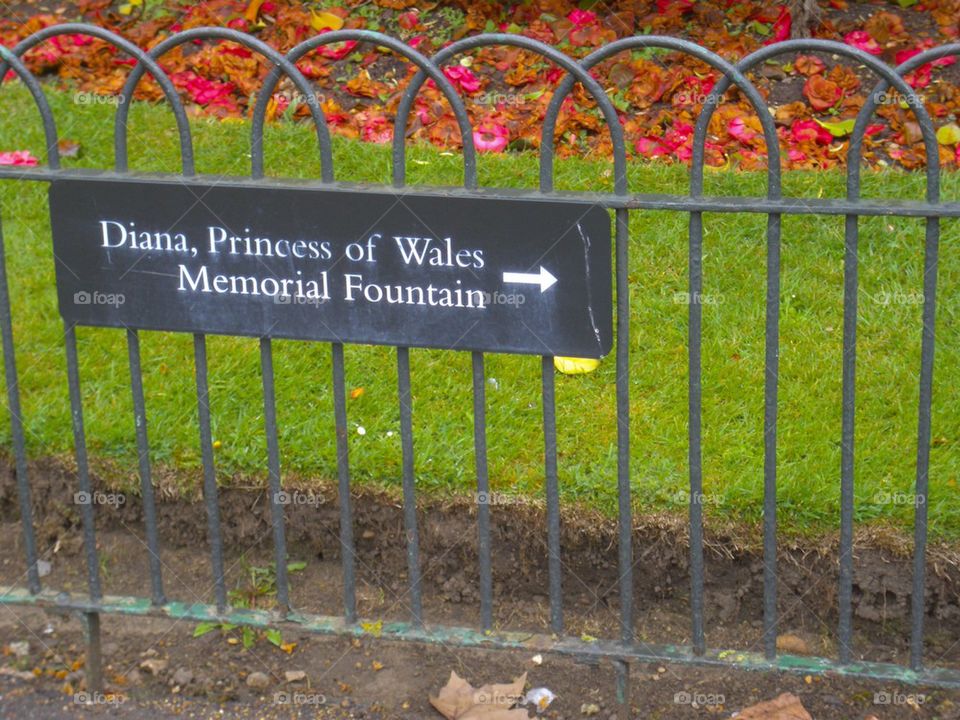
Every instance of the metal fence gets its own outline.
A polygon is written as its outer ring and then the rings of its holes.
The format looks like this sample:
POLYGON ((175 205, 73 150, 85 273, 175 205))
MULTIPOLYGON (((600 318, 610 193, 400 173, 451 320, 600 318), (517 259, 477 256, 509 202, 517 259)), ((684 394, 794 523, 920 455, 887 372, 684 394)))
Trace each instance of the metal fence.
MULTIPOLYGON (((330 135, 311 83, 295 68, 296 61, 320 46, 351 40, 388 48, 420 68, 399 101, 394 132, 392 186, 405 186, 405 128, 419 88, 430 77, 449 101, 463 138, 464 189, 419 187, 414 192, 439 196, 496 196, 498 191, 479 189, 471 124, 464 104, 440 68, 461 53, 490 45, 514 46, 540 55, 566 72, 552 98, 543 123, 539 189, 529 196, 553 198, 554 129, 563 100, 578 82, 593 97, 605 119, 613 150, 613 192, 562 194, 565 201, 599 205, 615 215, 616 411, 618 426, 619 637, 594 642, 564 635, 559 489, 553 357, 541 358, 550 618, 542 636, 494 629, 489 506, 478 505, 480 627, 427 626, 423 615, 415 488, 409 350, 396 347, 402 450, 403 515, 409 576, 410 620, 383 624, 383 637, 468 647, 533 648, 611 661, 616 669, 618 693, 626 699, 630 663, 649 660, 851 675, 960 687, 960 670, 927 666, 923 663, 929 456, 940 219, 960 217, 960 202, 941 202, 937 139, 928 111, 903 76, 928 62, 960 53, 960 43, 927 50, 894 69, 868 54, 839 42, 795 39, 766 46, 734 65, 700 46, 672 37, 639 36, 620 39, 577 61, 540 42, 513 34, 487 34, 461 39, 429 59, 395 38, 368 31, 340 30, 309 38, 284 55, 250 35, 224 28, 197 28, 169 36, 148 53, 107 30, 86 24, 63 24, 42 29, 11 49, 0 47, 0 78, 12 69, 32 94, 42 119, 47 148, 47 167, 0 169, 0 178, 29 181, 122 179, 127 176, 127 119, 134 90, 145 72, 157 81, 173 111, 179 133, 183 176, 196 176, 191 131, 179 96, 157 61, 169 50, 195 40, 236 41, 273 63, 253 111, 251 184, 263 181, 263 132, 268 100, 285 74, 306 100, 316 128, 322 170, 318 190, 335 184, 330 135), (763 653, 730 653, 706 648, 704 620, 704 542, 701 497, 703 486, 701 357, 702 305, 689 302, 689 493, 691 646, 646 644, 635 637, 634 576, 630 478, 628 228, 631 211, 670 210, 689 214, 689 298, 700 297, 703 283, 703 212, 756 213, 767 215, 763 541, 763 653), (841 504, 839 562, 839 658, 833 659, 784 655, 777 652, 777 442, 781 221, 784 214, 832 215, 845 217, 843 318, 841 504), (854 441, 858 284, 858 220, 862 215, 926 218, 916 472, 910 667, 854 660, 852 616, 854 500, 854 441), (782 197, 779 142, 772 115, 746 73, 770 58, 799 51, 838 55, 872 69, 880 79, 858 116, 850 138, 845 200, 782 197), (695 128, 689 196, 629 192, 624 134, 613 104, 589 70, 619 52, 654 47, 690 54, 723 75, 705 101, 695 128), (115 169, 101 174, 61 169, 55 120, 37 81, 20 60, 28 50, 63 33, 99 37, 136 60, 118 102, 115 119, 115 169), (926 201, 871 201, 860 198, 860 160, 865 129, 886 89, 892 87, 908 100, 922 133, 926 156, 926 201), (753 106, 761 123, 768 156, 766 197, 704 197, 704 157, 708 123, 722 94, 734 84, 753 106)), ((99 630, 101 613, 148 614, 260 626, 282 625, 325 634, 363 634, 357 616, 343 344, 332 342, 332 382, 335 414, 344 597, 340 616, 305 615, 290 608, 278 444, 271 337, 260 338, 271 513, 277 572, 278 612, 251 611, 228 606, 211 432, 205 335, 194 335, 195 373, 205 498, 215 594, 215 605, 167 602, 163 585, 137 329, 126 330, 152 588, 151 599, 102 595, 92 504, 81 506, 89 587, 87 595, 69 595, 40 587, 4 256, 0 253, 0 323, 27 571, 26 587, 0 588, 0 602, 78 611, 86 622, 88 687, 101 687, 99 630)), ((74 326, 64 332, 79 491, 91 493, 74 326)), ((484 354, 472 353, 476 484, 478 492, 489 492, 486 443, 484 354)))

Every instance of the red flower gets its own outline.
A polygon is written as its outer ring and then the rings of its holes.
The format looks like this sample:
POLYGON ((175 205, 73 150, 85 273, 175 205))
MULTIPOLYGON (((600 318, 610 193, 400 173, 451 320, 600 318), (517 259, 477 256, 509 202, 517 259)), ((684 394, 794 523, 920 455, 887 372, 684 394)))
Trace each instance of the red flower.
POLYGON ((597 15, 595 12, 578 9, 574 9, 568 14, 567 19, 577 28, 583 28, 595 24, 597 21, 597 15))
MULTIPOLYGON (((936 42, 931 38, 927 38, 919 42, 915 48, 907 49, 899 51, 895 54, 895 61, 898 66, 925 50, 934 47, 936 42)), ((955 64, 957 60, 955 56, 947 56, 929 63, 935 66, 949 66, 955 64)))
MULTIPOLYGON (((324 57, 336 61, 342 59, 351 53, 358 46, 358 41, 345 41, 341 42, 324 45, 319 48, 319 53, 324 57)), ((316 34, 322 35, 332 31, 328 27, 316 34)))
POLYGON ((843 98, 843 90, 836 82, 826 79, 819 73, 808 78, 803 88, 803 93, 807 98, 814 109, 820 111, 826 110, 836 105, 843 98))
POLYGON ((832 136, 830 132, 821 126, 814 119, 808 119, 804 120, 795 120, 790 129, 793 140, 797 142, 808 141, 813 141, 819 144, 826 145, 832 143, 832 136))
POLYGON ((844 43, 873 55, 881 55, 882 49, 873 37, 867 32, 863 30, 849 32, 844 38, 844 43))
POLYGON ((773 25, 773 37, 763 43, 766 45, 790 39, 792 26, 792 17, 790 11, 787 6, 782 6, 778 16, 773 25))
POLYGON ((385 116, 364 111, 357 114, 355 119, 360 128, 361 134, 361 138, 365 141, 380 144, 389 143, 392 139, 393 132, 389 122, 385 116))
POLYGON ((685 13, 692 9, 694 4, 693 0, 656 0, 657 13, 662 15, 672 11, 681 14, 685 13))

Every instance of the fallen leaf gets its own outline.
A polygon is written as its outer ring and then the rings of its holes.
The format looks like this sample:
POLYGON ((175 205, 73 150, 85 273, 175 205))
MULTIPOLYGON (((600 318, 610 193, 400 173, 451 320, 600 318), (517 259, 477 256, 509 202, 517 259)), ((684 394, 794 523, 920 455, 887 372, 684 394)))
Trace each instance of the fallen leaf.
POLYGON ((376 637, 381 637, 383 625, 383 620, 378 620, 374 622, 361 622, 360 625, 365 632, 376 637))
POLYGON ((251 0, 247 6, 243 17, 252 23, 256 22, 260 8, 263 3, 263 0, 251 0))
POLYGON ((960 143, 960 127, 955 123, 951 123, 941 127, 937 130, 936 135, 939 144, 944 145, 955 145, 960 143))
POLYGON ((777 650, 783 653, 795 655, 807 655, 811 654, 807 643, 801 638, 792 634, 781 634, 776 639, 776 646, 777 650))
POLYGON ((317 31, 328 30, 338 30, 342 28, 344 24, 344 19, 333 13, 322 11, 318 13, 311 11, 311 19, 310 23, 312 28, 317 31))
POLYGON ((508 684, 488 684, 476 689, 452 670, 449 680, 436 696, 429 696, 430 704, 448 720, 527 720, 530 714, 524 709, 509 709, 522 699, 522 693, 526 680, 526 672, 508 684))
POLYGON ((361 397, 365 392, 365 388, 361 387, 356 387, 351 390, 350 395, 350 399, 357 399, 361 397))
POLYGON ((812 716, 806 711, 798 697, 790 693, 783 693, 775 699, 757 704, 744 709, 737 716, 738 720, 812 720, 812 716))
POLYGON ((596 359, 565 357, 555 356, 554 361, 555 369, 564 374, 582 374, 591 372, 599 367, 600 361, 596 359))
POLYGON ((830 133, 833 137, 845 137, 851 133, 855 124, 855 118, 850 118, 846 120, 833 122, 826 122, 815 118, 816 122, 830 133))
POLYGON ((62 139, 58 141, 58 147, 60 158, 75 158, 81 156, 81 146, 80 142, 75 141, 68 139, 62 139))

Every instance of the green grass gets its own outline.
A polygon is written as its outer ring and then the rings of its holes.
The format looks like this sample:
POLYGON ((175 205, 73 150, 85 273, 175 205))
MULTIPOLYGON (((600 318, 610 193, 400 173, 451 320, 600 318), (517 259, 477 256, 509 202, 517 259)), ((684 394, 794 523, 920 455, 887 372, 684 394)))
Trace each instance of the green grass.
MULTIPOLYGON (((779 439, 779 518, 786 533, 817 534, 837 528, 839 502, 843 219, 828 217, 784 218, 779 439)), ((759 521, 762 496, 763 329, 765 270, 765 216, 714 213, 705 217, 705 292, 720 301, 704 307, 704 467, 708 517, 759 521)), ((857 519, 912 528, 912 505, 883 502, 882 494, 909 493, 914 479, 921 305, 875 302, 877 293, 920 293, 923 231, 921 220, 863 219, 861 241, 856 494, 857 519)), ((687 215, 644 211, 631 218, 631 476, 637 512, 683 511, 687 476, 686 307, 673 297, 687 286, 687 215)), ((68 457, 72 451, 62 332, 56 305, 45 185, 4 181, 0 191, 29 454, 68 457)), ((422 493, 470 492, 473 480, 470 354, 414 350, 412 356, 417 484, 422 493)), ((944 220, 939 286, 930 512, 932 534, 945 539, 960 539, 960 412, 955 385, 960 375, 960 224, 944 220)), ((594 374, 557 378, 559 463, 563 498, 614 512, 616 497, 615 366, 609 357, 594 374)), ((274 354, 284 475, 306 481, 336 477, 329 348, 327 344, 277 341, 274 354)), ((537 497, 543 490, 539 358, 490 354, 487 361, 489 462, 493 489, 537 497)), ((221 483, 264 483, 266 461, 257 341, 212 336, 209 348, 216 460, 221 483)), ((142 353, 153 459, 186 490, 198 488, 200 473, 191 337, 144 332, 142 353)), ((136 487, 135 441, 124 335, 120 331, 84 328, 78 331, 89 449, 122 488, 136 487)), ((348 346, 346 354, 348 388, 365 387, 365 393, 348 404, 352 469, 355 483, 397 487, 401 472, 394 350, 385 347, 348 346)), ((65 166, 112 166, 112 106, 75 106, 71 94, 50 92, 62 136, 82 142, 83 155, 65 166)), ((132 109, 130 163, 137 170, 177 171, 179 160, 174 123, 166 108, 138 104, 132 109)), ((201 173, 242 175, 249 172, 249 126, 198 119, 194 124, 198 169, 201 173)), ((275 176, 316 177, 319 172, 315 135, 307 125, 276 124, 267 129, 267 171, 275 176)), ((23 88, 10 86, 0 99, 0 149, 28 149, 43 157, 40 124, 23 88)), ((388 182, 390 170, 389 148, 337 140, 334 147, 336 177, 343 180, 388 182)), ((462 181, 461 158, 426 147, 408 149, 409 182, 456 185, 462 181)), ((482 185, 534 187, 538 174, 534 155, 480 157, 482 185)), ((572 160, 557 163, 557 189, 597 190, 611 187, 611 166, 606 161, 572 160)), ((686 168, 633 163, 629 180, 632 191, 686 192, 686 168)), ((922 198, 923 176, 889 172, 864 177, 865 197, 922 198)), ((841 198, 844 178, 838 173, 791 173, 784 178, 786 194, 841 198)), ((709 194, 762 195, 764 175, 710 172, 706 181, 709 194)), ((945 176, 942 197, 957 200, 960 176, 945 176)), ((4 414, 1 439, 9 447, 9 420, 4 414)))

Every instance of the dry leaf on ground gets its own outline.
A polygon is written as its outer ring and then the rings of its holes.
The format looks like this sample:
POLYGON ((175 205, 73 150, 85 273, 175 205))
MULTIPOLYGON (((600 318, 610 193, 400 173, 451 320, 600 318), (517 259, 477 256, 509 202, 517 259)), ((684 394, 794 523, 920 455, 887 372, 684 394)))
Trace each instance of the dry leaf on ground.
POLYGON ((737 720, 812 720, 811 716, 806 710, 798 697, 790 693, 783 693, 775 699, 757 704, 745 709, 734 715, 737 720))
POLYGON ((449 680, 436 697, 430 696, 430 703, 448 720, 528 720, 529 716, 525 709, 509 709, 521 700, 526 679, 526 672, 508 684, 488 684, 476 689, 452 670, 449 680))

